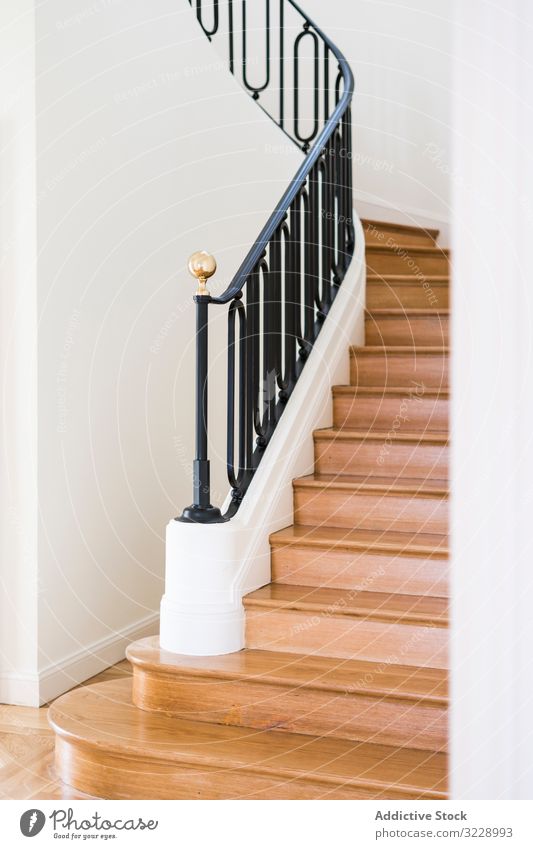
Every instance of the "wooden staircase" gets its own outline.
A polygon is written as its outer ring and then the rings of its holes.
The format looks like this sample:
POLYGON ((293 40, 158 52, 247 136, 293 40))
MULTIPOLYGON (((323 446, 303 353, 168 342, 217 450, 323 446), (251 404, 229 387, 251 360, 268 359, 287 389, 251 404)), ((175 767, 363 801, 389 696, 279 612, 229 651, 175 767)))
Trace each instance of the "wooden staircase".
POLYGON ((366 221, 368 267, 366 345, 350 351, 351 385, 333 387, 333 427, 315 432, 315 474, 294 481, 294 525, 272 535, 272 583, 246 596, 246 649, 236 654, 205 658, 177 656, 159 649, 157 637, 137 642, 127 652, 133 667, 133 690, 126 679, 80 688, 56 700, 49 713, 56 736, 56 767, 63 781, 92 796, 115 798, 221 798, 446 799, 447 698, 448 356, 448 254, 436 246, 436 232, 366 221))

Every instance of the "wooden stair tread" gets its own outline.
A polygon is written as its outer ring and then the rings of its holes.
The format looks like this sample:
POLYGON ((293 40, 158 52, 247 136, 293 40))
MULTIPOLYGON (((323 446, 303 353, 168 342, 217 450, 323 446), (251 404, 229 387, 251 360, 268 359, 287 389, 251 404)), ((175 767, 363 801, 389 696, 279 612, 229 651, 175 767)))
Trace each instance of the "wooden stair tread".
POLYGON ((324 587, 308 587, 289 584, 272 583, 245 596, 243 600, 245 607, 253 606, 324 612, 329 616, 348 616, 361 617, 398 622, 422 622, 439 626, 446 626, 448 619, 447 613, 448 603, 446 599, 434 597, 383 593, 324 587))
MULTIPOLYGON (((383 441, 383 432, 379 431, 359 431, 344 427, 339 428, 322 428, 314 431, 313 435, 315 439, 320 440, 354 440, 383 441)), ((419 433, 403 432, 395 434, 395 443, 402 442, 448 444, 449 438, 447 433, 435 431, 430 431, 419 433)))
POLYGON ((431 534, 359 529, 348 529, 299 525, 294 525, 276 532, 270 536, 270 544, 275 545, 321 547, 328 549, 366 550, 370 549, 385 552, 423 554, 438 554, 448 555, 448 536, 443 534, 431 534))
POLYGON ((244 774, 274 776, 291 780, 302 778, 323 785, 370 789, 378 793, 389 790, 431 798, 446 798, 446 758, 444 754, 364 743, 351 742, 332 737, 323 738, 276 731, 256 731, 240 727, 190 721, 138 709, 131 703, 131 684, 126 681, 114 681, 75 690, 61 697, 52 706, 48 717, 57 736, 82 752, 111 754, 126 761, 156 765, 184 764, 201 768, 214 767, 219 770, 242 770, 244 774))
MULTIPOLYGON (((367 283, 381 283, 385 281, 392 281, 400 283, 421 283, 421 278, 419 274, 409 274, 381 273, 371 272, 367 274, 367 283)), ((434 285, 448 285, 450 279, 450 275, 437 274, 433 275, 423 274, 422 280, 434 285)))
POLYGON ((356 353, 389 354, 409 354, 416 355, 421 354, 448 355, 451 348, 444 346, 402 346, 394 345, 382 346, 384 345, 372 346, 365 345, 357 346, 350 346, 350 356, 356 353))
POLYGON ((441 317, 450 317, 450 309, 430 308, 407 308, 366 308, 365 312, 367 316, 387 317, 387 316, 396 317, 441 317))
POLYGON ((431 479, 432 480, 391 477, 387 476, 374 477, 351 475, 338 475, 314 474, 295 479, 293 485, 301 488, 332 489, 339 489, 370 492, 389 492, 393 494, 407 494, 415 496, 448 496, 448 481, 431 479))
POLYGON ((434 239, 438 237, 440 230, 433 228, 429 228, 413 225, 400 224, 393 222, 387 222, 380 220, 364 218, 361 222, 365 230, 370 227, 376 230, 388 230, 392 229, 401 231, 427 235, 434 239))
POLYGON ((390 245, 378 243, 371 243, 366 245, 366 254, 384 253, 388 255, 397 256, 401 253, 410 254, 417 254, 425 256, 443 256, 449 258, 451 253, 449 249, 436 246, 429 246, 417 244, 407 244, 399 246, 395 245, 390 245), (400 246, 400 252, 397 250, 400 246))
POLYGON ((210 679, 228 679, 265 684, 276 684, 295 688, 314 689, 343 693, 347 692, 381 697, 414 700, 446 705, 448 701, 447 673, 442 669, 419 668, 392 664, 386 665, 365 661, 337 659, 313 655, 246 649, 239 652, 211 657, 197 657, 177 655, 160 648, 158 637, 150 637, 138 641, 128 648, 128 657, 133 666, 167 675, 184 675, 210 679))
MULTIPOLYGON (((410 396, 413 392, 413 386, 404 386, 366 385, 356 386, 351 383, 346 385, 337 385, 332 387, 333 395, 362 396, 380 396, 384 397, 391 396, 410 396)), ((422 398, 430 398, 447 400, 449 397, 449 390, 445 387, 426 387, 424 391, 422 398)))

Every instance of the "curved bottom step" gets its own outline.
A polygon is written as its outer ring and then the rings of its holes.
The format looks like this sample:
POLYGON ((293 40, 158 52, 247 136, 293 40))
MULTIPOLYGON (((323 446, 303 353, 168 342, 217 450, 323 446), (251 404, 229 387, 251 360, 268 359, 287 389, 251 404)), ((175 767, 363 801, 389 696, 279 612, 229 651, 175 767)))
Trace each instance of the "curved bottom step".
POLYGON ((446 799, 446 757, 442 754, 273 731, 262 731, 182 720, 157 713, 143 712, 131 703, 131 682, 118 680, 78 689, 59 698, 50 708, 49 719, 56 734, 56 768, 62 781, 84 792, 101 798, 158 799, 446 799))

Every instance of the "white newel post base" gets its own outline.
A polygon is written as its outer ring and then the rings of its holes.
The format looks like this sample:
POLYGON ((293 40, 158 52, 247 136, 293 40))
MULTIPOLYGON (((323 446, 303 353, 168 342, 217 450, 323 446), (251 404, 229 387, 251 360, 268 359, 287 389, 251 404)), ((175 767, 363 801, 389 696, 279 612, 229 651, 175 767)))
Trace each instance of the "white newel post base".
POLYGON ((316 428, 330 426, 332 418, 331 386, 349 382, 349 345, 362 343, 364 336, 364 298, 365 284, 364 233, 359 219, 354 215, 356 248, 353 260, 304 369, 295 387, 268 447, 267 454, 257 470, 236 516, 227 523, 205 525, 189 524, 173 520, 167 525, 166 546, 166 584, 161 606, 161 647, 174 653, 200 656, 226 654, 244 648, 244 621, 243 596, 269 582, 271 568, 269 538, 270 534, 293 523, 293 479, 312 472, 314 464, 313 432, 316 428))
MULTIPOLYGON (((240 593, 236 591, 235 580, 242 565, 245 530, 236 522, 199 526, 173 520, 167 525, 166 542, 166 577, 165 592, 161 604, 160 644, 163 648, 174 653, 193 655, 216 655, 238 651, 244 646, 244 612, 240 593)), ((264 583, 270 580, 266 572, 264 583)))

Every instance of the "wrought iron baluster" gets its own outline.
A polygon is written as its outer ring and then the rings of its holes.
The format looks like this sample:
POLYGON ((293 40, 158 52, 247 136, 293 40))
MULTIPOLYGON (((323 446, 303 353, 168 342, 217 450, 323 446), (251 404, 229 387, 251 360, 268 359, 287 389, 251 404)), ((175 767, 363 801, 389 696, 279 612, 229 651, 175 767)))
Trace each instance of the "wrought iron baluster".
POLYGON ((257 272, 257 299, 255 303, 254 321, 259 334, 253 340, 254 364, 254 391, 253 402, 254 428, 257 435, 257 444, 260 449, 265 448, 268 441, 268 405, 265 409, 264 378, 264 365, 270 354, 271 341, 265 331, 265 319, 266 313, 265 302, 268 285, 268 265, 264 261, 259 264, 257 272), (262 333, 259 332, 262 322, 262 333), (262 281, 262 291, 259 285, 262 281))
POLYGON ((314 339, 315 305, 315 276, 313 271, 316 266, 315 255, 315 247, 313 243, 313 221, 311 176, 308 181, 308 186, 302 193, 302 198, 304 209, 303 215, 304 225, 303 229, 304 235, 304 313, 303 336, 299 341, 300 347, 300 356, 306 359, 310 352, 314 339))
POLYGON ((247 318, 246 351, 247 364, 246 379, 246 395, 247 399, 246 418, 246 466, 248 477, 252 474, 254 446, 254 434, 256 418, 257 400, 259 389, 259 353, 258 349, 259 335, 259 300, 260 296, 258 271, 254 270, 247 282, 246 289, 246 314, 247 318))
POLYGON ((307 21, 304 25, 304 30, 296 39, 294 49, 294 135, 297 140, 301 142, 304 151, 308 151, 311 141, 318 135, 319 127, 319 46, 318 39, 315 33, 309 29, 309 25, 307 21), (311 38, 313 42, 313 53, 314 59, 313 66, 313 123, 311 132, 306 136, 302 135, 300 131, 300 88, 299 51, 301 43, 305 38, 311 38))
POLYGON ((234 17, 233 0, 228 0, 228 37, 229 59, 229 68, 231 73, 234 74, 234 17))
POLYGON ((247 64, 248 60, 247 53, 247 38, 246 31, 247 15, 246 11, 247 7, 247 0, 242 0, 242 51, 243 81, 246 88, 253 93, 254 99, 258 99, 261 93, 268 87, 270 80, 270 56, 271 44, 270 21, 270 0, 265 0, 265 7, 266 23, 265 27, 266 37, 266 46, 265 61, 266 65, 265 72, 265 82, 261 85, 251 85, 248 80, 247 75, 247 64))
POLYGON ((329 68, 329 55, 330 53, 328 45, 324 42, 324 123, 328 120, 330 112, 330 91, 329 68))
POLYGON ((228 358, 227 415, 228 420, 227 433, 227 463, 228 479, 233 490, 233 499, 240 500, 242 493, 240 488, 243 482, 246 466, 246 396, 247 376, 246 339, 246 312, 241 299, 237 298, 231 302, 228 312, 228 358), (239 413, 237 425, 238 439, 237 451, 238 457, 238 466, 235 470, 235 411, 236 403, 235 395, 236 341, 235 326, 236 313, 239 317, 239 413))
POLYGON ((341 282, 341 267, 343 260, 344 228, 345 216, 343 212, 343 195, 342 182, 343 178, 342 159, 342 140, 340 132, 338 130, 333 134, 332 141, 333 158, 332 171, 332 186, 334 217, 333 283, 337 285, 341 282))
POLYGON ((323 158, 320 162, 319 172, 321 177, 320 185, 321 189, 321 206, 320 210, 321 222, 321 278, 320 282, 321 298, 321 305, 319 317, 323 320, 328 313, 331 301, 332 227, 331 181, 330 177, 331 169, 331 154, 329 145, 325 150, 323 158))
POLYGON ((339 67, 335 82, 335 104, 338 105, 341 97, 341 87, 343 79, 342 71, 339 67))
MULTIPOLYGON (((196 0, 196 15, 199 23, 208 39, 211 40, 212 36, 218 31, 219 23, 219 0, 213 0, 213 24, 211 29, 208 29, 203 22, 202 11, 202 0, 196 0)), ((189 1, 192 6, 192 0, 189 0, 189 1)))
POLYGON ((285 17, 284 0, 280 0, 279 11, 279 30, 280 52, 280 62, 279 81, 280 85, 279 92, 279 126, 284 129, 285 111, 284 89, 285 77, 285 69, 284 65, 285 61, 285 48, 284 44, 285 34, 285 17))
POLYGON ((290 221, 285 256, 285 328, 284 351, 285 355, 284 362, 284 391, 280 398, 287 401, 295 382, 297 313, 297 277, 299 266, 299 232, 300 226, 299 216, 296 209, 296 198, 291 205, 290 212, 290 221))
POLYGON ((280 401, 284 402, 288 400, 290 386, 287 373, 287 328, 290 321, 287 305, 291 288, 290 271, 290 230, 287 222, 288 214, 280 228, 279 241, 280 246, 280 265, 278 278, 276 282, 276 322, 277 334, 276 347, 278 372, 277 383, 280 390, 279 395, 280 401), (283 244, 283 252, 281 249, 283 244))
POLYGON ((347 238, 346 247, 345 270, 349 266, 355 245, 355 230, 353 220, 353 169, 352 146, 352 126, 351 109, 349 104, 342 117, 343 135, 345 142, 346 161, 345 174, 345 201, 347 217, 347 238))
POLYGON ((321 303, 320 257, 320 249, 319 236, 321 225, 320 190, 320 171, 321 165, 320 162, 315 164, 309 175, 309 195, 310 217, 310 239, 311 265, 309 274, 312 281, 311 285, 314 302, 318 311, 320 311, 321 303))

